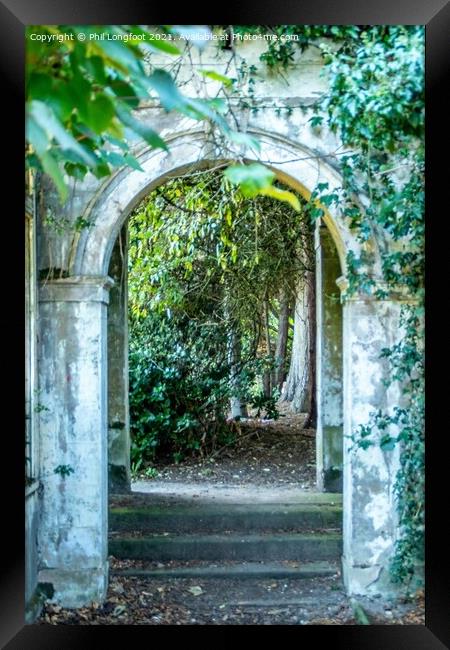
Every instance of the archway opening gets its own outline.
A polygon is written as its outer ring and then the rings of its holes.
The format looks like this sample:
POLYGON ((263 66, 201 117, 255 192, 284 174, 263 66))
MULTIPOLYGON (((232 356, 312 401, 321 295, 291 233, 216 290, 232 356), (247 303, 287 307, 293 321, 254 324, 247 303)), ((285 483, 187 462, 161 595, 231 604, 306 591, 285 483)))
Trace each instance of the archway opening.
POLYGON ((336 280, 340 273, 339 257, 327 228, 312 225, 306 200, 299 216, 287 205, 266 198, 257 200, 231 198, 232 190, 207 169, 212 163, 194 171, 178 170, 144 198, 121 229, 110 258, 109 275, 115 281, 108 310, 109 386, 108 429, 110 490, 129 490, 131 476, 157 475, 152 463, 165 453, 177 462, 188 455, 215 458, 220 450, 233 446, 237 432, 253 435, 246 427, 250 415, 276 428, 281 422, 313 438, 302 463, 303 481, 298 480, 299 463, 290 463, 293 484, 303 489, 342 492, 342 312, 336 280), (203 346, 216 361, 202 374, 205 359, 198 357, 195 369, 179 357, 191 359, 195 341, 186 339, 186 323, 195 328, 194 339, 205 337, 203 346), (128 270, 132 279, 132 421, 130 426, 128 362, 128 270), (153 331, 142 348, 142 341, 136 346, 137 337, 142 338, 143 325, 153 331), (190 373, 195 376, 189 386, 176 381, 190 373), (130 218, 132 225, 132 260, 128 256, 130 218), (166 336, 162 351, 158 347, 162 329, 166 336), (175 383, 167 381, 167 372, 175 374, 175 383), (199 287, 208 287, 202 296, 199 287))
POLYGON ((306 214, 298 215, 292 208, 269 200, 240 200, 228 186, 220 193, 221 182, 205 171, 195 178, 201 179, 198 203, 191 194, 199 189, 192 176, 165 181, 140 202, 122 226, 113 248, 108 273, 114 280, 108 308, 109 400, 108 413, 110 506, 109 523, 109 562, 113 573, 127 567, 128 574, 149 572, 143 590, 166 589, 175 571, 185 581, 194 574, 205 581, 188 588, 207 591, 220 571, 256 575, 261 586, 270 575, 311 577, 309 588, 321 604, 320 589, 342 589, 340 570, 342 515, 342 315, 336 278, 341 274, 338 254, 326 226, 322 228, 308 219, 307 201, 301 202, 306 214), (243 278, 247 284, 242 296, 238 295, 243 278), (286 566, 297 561, 293 574, 286 566))

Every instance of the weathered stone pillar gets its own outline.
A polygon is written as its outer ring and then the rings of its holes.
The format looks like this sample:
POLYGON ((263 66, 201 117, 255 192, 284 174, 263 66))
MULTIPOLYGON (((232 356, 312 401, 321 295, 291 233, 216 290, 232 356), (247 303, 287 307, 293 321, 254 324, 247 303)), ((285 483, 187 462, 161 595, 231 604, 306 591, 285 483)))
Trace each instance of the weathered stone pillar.
POLYGON ((42 284, 40 291, 40 321, 39 376, 42 409, 40 413, 42 506, 39 538, 40 582, 50 583, 54 590, 54 600, 67 607, 78 607, 94 601, 101 602, 105 597, 108 577, 107 546, 107 314, 108 293, 113 281, 107 277, 72 277, 42 284), (61 475, 71 470, 71 474, 61 475))
POLYGON ((401 335, 399 320, 401 300, 378 300, 356 295, 346 300, 343 311, 344 317, 344 449, 343 530, 344 547, 343 554, 343 578, 349 594, 387 595, 395 593, 395 589, 389 578, 389 566, 397 536, 397 524, 396 503, 393 488, 399 466, 399 450, 397 444, 393 450, 383 451, 378 443, 365 449, 355 447, 349 436, 358 432, 359 426, 369 423, 371 413, 379 409, 392 415, 394 406, 403 406, 400 387, 395 384, 388 388, 382 382, 389 377, 389 366, 386 359, 380 357, 381 350, 396 343, 401 335))
POLYGON ((343 415, 342 411, 343 397, 342 379, 343 375, 342 358, 342 306, 340 300, 340 291, 336 283, 341 274, 341 269, 337 251, 327 226, 316 228, 316 314, 317 336, 316 362, 317 416, 316 451, 317 489, 331 492, 342 492, 343 434, 343 415))
POLYGON ((129 412, 128 344, 128 284, 127 280, 128 248, 128 228, 124 225, 113 248, 108 274, 114 281, 114 285, 110 291, 108 311, 108 448, 109 488, 111 492, 126 492, 130 490, 131 477, 130 472, 130 437, 129 412))
POLYGON ((27 199, 25 218, 25 357, 25 454, 26 458, 25 471, 26 478, 25 497, 25 589, 26 619, 27 623, 32 623, 38 612, 38 604, 35 597, 38 578, 37 539, 37 531, 39 519, 38 479, 39 473, 39 441, 38 418, 39 403, 37 365, 37 343, 38 339, 37 326, 38 317, 36 271, 36 229, 34 203, 34 195, 27 199))

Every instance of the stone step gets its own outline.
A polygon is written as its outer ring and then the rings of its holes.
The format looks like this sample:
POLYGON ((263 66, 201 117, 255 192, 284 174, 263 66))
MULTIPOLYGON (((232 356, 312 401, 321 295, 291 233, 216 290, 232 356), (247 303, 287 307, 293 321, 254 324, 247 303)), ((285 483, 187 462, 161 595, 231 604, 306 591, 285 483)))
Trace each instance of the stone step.
POLYGON ((121 559, 142 559, 158 561, 171 560, 256 560, 260 561, 275 560, 294 560, 298 561, 340 559, 342 544, 341 535, 336 533, 314 533, 310 534, 288 533, 287 534, 219 535, 156 536, 150 537, 124 537, 112 538, 109 542, 109 554, 121 559))
POLYGON ((319 505, 342 505, 343 497, 342 493, 309 491, 300 489, 294 485, 274 486, 250 484, 239 485, 217 484, 206 483, 202 484, 157 479, 149 481, 142 481, 133 483, 131 492, 111 495, 112 504, 125 506, 150 505, 167 505, 217 504, 269 504, 276 505, 285 504, 298 505, 302 504, 319 505))
POLYGON ((187 505, 171 507, 163 506, 133 507, 112 507, 109 513, 109 527, 111 531, 138 531, 189 533, 193 531, 202 532, 237 531, 248 532, 286 530, 304 531, 318 529, 340 529, 342 525, 342 507, 338 505, 297 504, 293 505, 259 504, 251 505, 225 504, 199 506, 187 505))
POLYGON ((111 575, 118 575, 130 577, 153 578, 168 578, 233 579, 300 579, 307 580, 312 578, 333 576, 339 574, 339 565, 328 561, 303 563, 296 566, 273 562, 260 563, 256 562, 245 562, 237 564, 197 566, 188 566, 156 568, 132 568, 111 570, 111 575))

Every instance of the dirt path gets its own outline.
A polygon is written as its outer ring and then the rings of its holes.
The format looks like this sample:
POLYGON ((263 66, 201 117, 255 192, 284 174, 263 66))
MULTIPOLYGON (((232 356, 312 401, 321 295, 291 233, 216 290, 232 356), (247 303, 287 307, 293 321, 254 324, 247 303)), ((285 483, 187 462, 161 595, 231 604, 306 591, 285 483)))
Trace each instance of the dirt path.
MULTIPOLYGON (((315 471, 315 431, 311 429, 303 429, 304 414, 291 414, 285 404, 279 405, 281 417, 277 420, 250 419, 239 423, 239 442, 235 447, 224 447, 218 454, 206 458, 188 459, 179 464, 156 462, 151 473, 157 475, 147 483, 160 486, 163 490, 165 484, 178 482, 187 485, 224 486, 228 488, 248 485, 265 486, 273 490, 288 488, 294 488, 304 490, 314 490, 316 478, 315 471)), ((143 474, 138 477, 140 492, 148 478, 143 474)))

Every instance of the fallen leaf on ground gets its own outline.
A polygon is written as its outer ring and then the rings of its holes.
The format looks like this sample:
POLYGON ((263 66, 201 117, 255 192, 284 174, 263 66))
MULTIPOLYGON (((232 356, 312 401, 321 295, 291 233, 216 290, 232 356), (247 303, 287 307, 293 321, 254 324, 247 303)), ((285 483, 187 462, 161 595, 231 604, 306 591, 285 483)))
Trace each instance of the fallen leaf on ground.
POLYGON ((199 586, 194 586, 189 588, 188 589, 188 590, 192 595, 197 596, 201 595, 203 593, 203 589, 199 586))

